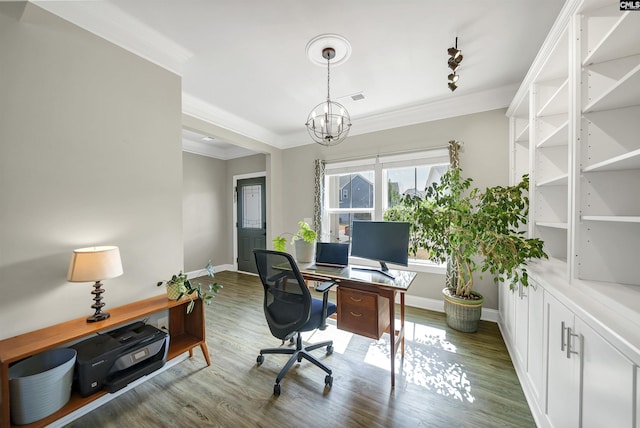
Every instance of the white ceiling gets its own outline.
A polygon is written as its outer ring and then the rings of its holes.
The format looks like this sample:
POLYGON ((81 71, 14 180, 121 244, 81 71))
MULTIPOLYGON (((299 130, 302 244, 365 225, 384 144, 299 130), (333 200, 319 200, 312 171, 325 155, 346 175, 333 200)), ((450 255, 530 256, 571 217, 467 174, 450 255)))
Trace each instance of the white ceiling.
MULTIPOLYGON (((331 97, 346 106, 352 117, 352 134, 358 134, 451 116, 507 106, 537 53, 563 4, 563 0, 334 0, 317 1, 297 0, 105 0, 52 1, 33 1, 52 12, 182 76, 184 112, 238 133, 280 148, 312 143, 304 126, 309 111, 326 97, 326 68, 312 63, 306 56, 305 48, 309 40, 322 33, 340 34, 350 42, 353 51, 347 62, 331 68, 331 97), (447 87, 447 49, 453 45, 456 37, 464 58, 459 70, 458 90, 451 92, 447 87), (352 102, 350 94, 362 93, 365 99, 352 102)), ((221 146, 217 158, 232 158, 250 153, 231 146, 221 146)), ((185 133, 185 140, 202 145, 199 134, 185 133)))

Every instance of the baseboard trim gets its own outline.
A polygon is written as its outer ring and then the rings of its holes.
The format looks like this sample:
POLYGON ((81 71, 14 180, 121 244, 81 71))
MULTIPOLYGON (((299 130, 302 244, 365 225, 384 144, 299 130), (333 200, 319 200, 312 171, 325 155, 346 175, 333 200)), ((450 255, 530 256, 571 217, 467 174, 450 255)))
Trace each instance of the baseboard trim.
MULTIPOLYGON (((214 270, 215 272, 219 272, 231 270, 235 270, 233 265, 231 264, 224 264, 220 265, 214 266, 214 270)), ((198 269, 198 270, 189 272, 185 272, 188 278, 193 278, 201 276, 206 275, 206 271, 203 269, 198 269)))
MULTIPOLYGON (((405 304, 408 306, 444 313, 444 304, 443 300, 437 299, 427 298, 419 296, 415 296, 407 294, 405 297, 405 304)), ((481 320, 498 323, 499 313, 497 310, 483 307, 482 310, 481 320)), ((397 298, 397 303, 399 302, 399 298, 397 298)))

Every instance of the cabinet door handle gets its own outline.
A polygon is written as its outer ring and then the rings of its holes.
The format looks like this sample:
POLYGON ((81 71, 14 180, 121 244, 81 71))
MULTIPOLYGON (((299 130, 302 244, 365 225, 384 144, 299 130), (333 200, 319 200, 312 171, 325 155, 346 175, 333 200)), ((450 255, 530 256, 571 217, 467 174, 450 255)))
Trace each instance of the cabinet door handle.
POLYGON ((360 302, 363 300, 360 298, 355 298, 350 296, 350 299, 355 302, 360 302))
POLYGON ((363 315, 359 313, 355 313, 350 311, 350 314, 355 317, 360 317, 363 315))
POLYGON ((562 321, 561 324, 561 351, 565 351, 566 344, 565 343, 565 330, 566 330, 564 321, 562 321))
POLYGON ((521 300, 524 298, 528 297, 527 296, 526 292, 524 290, 524 285, 520 283, 519 286, 519 292, 521 300))
POLYGON ((567 327, 567 344, 566 355, 569 360, 571 358, 571 354, 579 355, 579 351, 573 351, 571 348, 572 338, 577 338, 581 341, 581 336, 577 334, 573 333, 571 327, 567 327))

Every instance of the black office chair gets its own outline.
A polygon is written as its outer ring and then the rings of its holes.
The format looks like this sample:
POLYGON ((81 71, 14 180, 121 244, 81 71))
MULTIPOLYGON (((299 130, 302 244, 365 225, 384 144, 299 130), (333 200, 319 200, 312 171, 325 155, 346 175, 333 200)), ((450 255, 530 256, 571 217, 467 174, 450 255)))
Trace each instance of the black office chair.
POLYGON ((321 348, 326 346, 326 354, 330 355, 333 351, 333 341, 327 341, 302 347, 301 332, 326 328, 326 318, 336 312, 336 305, 328 301, 328 291, 336 282, 330 281, 323 283, 315 289, 323 294, 323 301, 312 297, 295 261, 289 253, 266 250, 254 249, 254 253, 258 272, 264 287, 264 311, 268 325, 272 334, 283 341, 290 340, 292 344, 295 336, 296 349, 283 347, 262 349, 256 363, 260 366, 264 361, 264 354, 291 354, 290 358, 277 376, 274 388, 274 395, 278 396, 281 392, 280 382, 295 362, 301 362, 303 358, 311 362, 326 372, 325 381, 325 386, 332 387, 332 370, 311 355, 310 351, 321 348))

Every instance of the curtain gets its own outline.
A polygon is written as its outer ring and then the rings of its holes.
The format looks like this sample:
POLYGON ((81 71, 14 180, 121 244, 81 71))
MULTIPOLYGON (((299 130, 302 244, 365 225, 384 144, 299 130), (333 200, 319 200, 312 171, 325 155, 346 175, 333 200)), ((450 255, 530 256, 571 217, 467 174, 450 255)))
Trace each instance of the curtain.
MULTIPOLYGON (((447 261, 445 281, 445 286, 448 288, 456 288, 458 279, 458 267, 456 261, 452 257, 448 257, 447 261)), ((459 154, 461 146, 459 142, 455 140, 448 141, 449 158, 450 168, 459 168, 459 154)))
POLYGON ((314 199, 313 226, 314 229, 318 234, 319 239, 322 239, 322 218, 324 195, 325 162, 317 158, 314 162, 314 176, 315 180, 314 199))
POLYGON ((449 160, 450 164, 450 168, 459 168, 459 154, 461 146, 460 142, 454 140, 448 141, 449 160))

